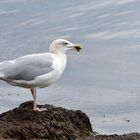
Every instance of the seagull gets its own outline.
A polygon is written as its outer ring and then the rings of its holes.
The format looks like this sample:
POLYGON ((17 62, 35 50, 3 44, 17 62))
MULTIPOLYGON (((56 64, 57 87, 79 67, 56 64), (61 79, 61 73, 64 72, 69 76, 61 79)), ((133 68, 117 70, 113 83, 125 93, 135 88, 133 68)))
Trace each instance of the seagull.
POLYGON ((46 110, 43 108, 39 108, 37 105, 37 91, 35 91, 39 88, 43 88, 47 87, 58 80, 64 71, 66 66, 67 60, 66 52, 69 50, 80 51, 82 48, 82 46, 78 44, 74 44, 69 41, 62 39, 56 39, 51 43, 49 48, 49 52, 43 53, 39 53, 27 55, 17 58, 14 60, 10 60, 4 61, 0 63, 0 80, 6 81, 9 85, 17 86, 30 89, 33 97, 33 110, 37 111, 41 111, 46 110))

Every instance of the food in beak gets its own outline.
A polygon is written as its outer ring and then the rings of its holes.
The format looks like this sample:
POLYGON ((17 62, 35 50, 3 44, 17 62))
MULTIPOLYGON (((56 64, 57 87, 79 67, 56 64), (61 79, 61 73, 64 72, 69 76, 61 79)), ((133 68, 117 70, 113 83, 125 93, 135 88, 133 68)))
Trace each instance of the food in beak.
POLYGON ((74 46, 74 49, 79 52, 80 52, 80 51, 82 48, 83 47, 79 45, 75 45, 77 46, 74 46))

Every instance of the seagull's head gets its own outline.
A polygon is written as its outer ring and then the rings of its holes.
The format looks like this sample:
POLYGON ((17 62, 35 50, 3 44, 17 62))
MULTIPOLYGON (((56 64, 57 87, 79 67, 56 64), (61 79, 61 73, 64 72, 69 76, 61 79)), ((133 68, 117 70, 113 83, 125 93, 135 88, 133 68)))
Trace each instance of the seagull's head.
POLYGON ((82 48, 82 46, 78 44, 74 44, 66 40, 62 39, 57 39, 53 41, 50 46, 49 51, 52 53, 57 53, 61 52, 62 53, 66 53, 68 49, 69 50, 74 50, 80 52, 80 51, 82 48))

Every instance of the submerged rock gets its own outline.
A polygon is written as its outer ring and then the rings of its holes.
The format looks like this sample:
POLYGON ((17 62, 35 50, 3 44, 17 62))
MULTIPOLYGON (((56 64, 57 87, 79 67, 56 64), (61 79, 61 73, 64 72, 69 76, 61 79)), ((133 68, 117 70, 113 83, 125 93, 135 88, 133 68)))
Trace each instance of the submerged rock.
POLYGON ((140 140, 140 133, 130 133, 130 134, 116 135, 118 134, 106 135, 97 135, 88 137, 78 138, 75 140, 140 140))
POLYGON ((47 111, 38 112, 32 110, 32 105, 33 107, 31 100, 20 105, 19 107, 7 112, 1 114, 0 117, 0 139, 12 139, 10 138, 17 139, 28 139, 26 140, 33 139, 37 139, 58 140, 73 140, 80 137, 86 136, 90 136, 95 134, 92 129, 89 119, 86 114, 82 112, 79 110, 73 111, 75 110, 68 110, 61 107, 57 107, 50 105, 43 105, 42 107, 48 108, 47 109, 47 111))
POLYGON ((121 135, 113 134, 115 135, 102 135, 98 134, 92 129, 91 124, 87 115, 79 110, 73 111, 75 110, 68 110, 61 107, 56 107, 52 105, 42 105, 42 107, 47 108, 47 111, 40 112, 34 111, 32 110, 33 104, 30 100, 20 105, 19 107, 7 112, 0 114, 0 140, 6 140, 4 139, 15 140, 38 140, 42 139, 47 140, 140 140, 140 134, 138 133, 133 133, 121 135))

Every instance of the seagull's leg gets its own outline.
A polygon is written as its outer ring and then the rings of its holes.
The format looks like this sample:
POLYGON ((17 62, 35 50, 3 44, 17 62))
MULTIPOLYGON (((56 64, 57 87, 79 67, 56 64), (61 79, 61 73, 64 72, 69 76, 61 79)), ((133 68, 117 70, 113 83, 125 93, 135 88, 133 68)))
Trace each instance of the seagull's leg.
POLYGON ((31 92, 33 97, 34 102, 33 100, 33 110, 38 111, 44 111, 48 109, 45 108, 41 108, 37 107, 37 100, 36 102, 37 94, 36 96, 37 93, 35 88, 31 88, 31 92))
POLYGON ((35 88, 31 88, 31 92, 33 97, 34 102, 33 100, 33 110, 38 110, 37 105, 36 99, 36 95, 37 93, 35 88))

